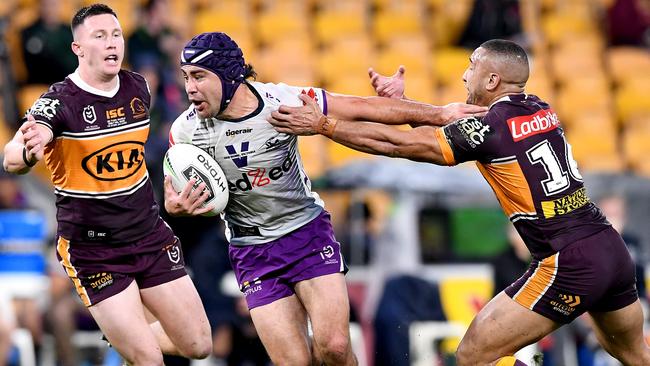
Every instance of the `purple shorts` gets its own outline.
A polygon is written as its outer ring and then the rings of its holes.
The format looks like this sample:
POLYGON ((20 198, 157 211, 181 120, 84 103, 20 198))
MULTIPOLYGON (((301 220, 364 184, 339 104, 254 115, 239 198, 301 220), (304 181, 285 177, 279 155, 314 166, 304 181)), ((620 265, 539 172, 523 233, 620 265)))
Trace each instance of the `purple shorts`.
POLYGON ((340 250, 340 244, 335 240, 328 212, 323 211, 319 216, 300 228, 276 240, 262 244, 246 246, 230 246, 229 251, 230 260, 240 288, 246 299, 249 309, 265 305, 294 294, 293 288, 296 283, 313 278, 335 273, 346 272, 347 268, 343 260, 340 250))
POLYGON ((635 267, 626 246, 618 232, 610 227, 586 238, 577 241, 541 261, 533 260, 529 268, 523 276, 505 290, 506 294, 522 305, 558 323, 568 323, 586 311, 603 312, 618 310, 635 302, 638 298, 636 287, 635 267))
POLYGON ((91 306, 124 290, 135 280, 140 289, 147 288, 166 283, 186 275, 181 244, 161 218, 155 229, 146 237, 138 241, 118 246, 111 246, 92 243, 73 242, 61 236, 57 237, 57 258, 72 281, 80 298, 86 306, 91 306))

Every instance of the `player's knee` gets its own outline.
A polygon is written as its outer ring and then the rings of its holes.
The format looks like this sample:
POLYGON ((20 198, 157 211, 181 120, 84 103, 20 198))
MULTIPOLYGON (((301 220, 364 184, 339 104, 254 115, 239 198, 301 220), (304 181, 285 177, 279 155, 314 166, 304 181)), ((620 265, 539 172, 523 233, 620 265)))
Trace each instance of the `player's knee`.
POLYGON ((479 352, 469 346, 470 341, 465 337, 461 342, 458 347, 456 351, 456 363, 458 366, 462 366, 477 365, 479 361, 478 358, 479 352))
POLYGON ((328 337, 324 339, 316 340, 320 354, 326 364, 343 364, 348 358, 351 351, 350 339, 346 335, 341 334, 328 337))
POLYGON ((312 363, 312 357, 309 351, 300 347, 296 347, 290 352, 284 352, 281 354, 276 354, 271 357, 273 365, 282 366, 310 366, 312 363))
POLYGON ((125 360, 128 365, 139 366, 163 366, 164 362, 162 353, 156 349, 150 349, 146 350, 140 349, 141 350, 136 350, 130 355, 124 356, 125 360))
POLYGON ((212 352, 212 340, 208 337, 202 337, 202 338, 194 342, 185 349, 180 352, 188 358, 195 359, 204 359, 208 357, 212 352))

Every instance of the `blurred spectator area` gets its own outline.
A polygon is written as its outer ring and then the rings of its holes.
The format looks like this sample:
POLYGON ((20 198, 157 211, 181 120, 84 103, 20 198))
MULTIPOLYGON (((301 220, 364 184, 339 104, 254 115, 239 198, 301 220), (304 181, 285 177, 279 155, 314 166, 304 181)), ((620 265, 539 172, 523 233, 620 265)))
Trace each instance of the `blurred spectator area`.
MULTIPOLYGON (((371 95, 372 91, 367 79, 367 69, 372 66, 381 73, 392 74, 400 64, 406 65, 406 88, 408 97, 440 105, 465 99, 466 93, 461 78, 472 50, 457 46, 472 33, 472 27, 483 29, 491 24, 496 35, 500 29, 521 29, 520 33, 502 35, 524 44, 531 54, 532 73, 526 91, 549 101, 559 115, 573 148, 573 154, 583 172, 635 173, 650 177, 650 160, 644 158, 650 151, 650 73, 650 50, 642 44, 620 44, 621 32, 641 32, 646 22, 647 0, 541 0, 500 2, 493 0, 307 0, 220 0, 161 0, 169 3, 168 22, 183 39, 189 39, 193 34, 209 31, 222 31, 231 35, 243 49, 248 61, 254 65, 261 81, 323 87, 332 92, 371 95), (621 17, 629 17, 630 10, 639 16, 634 29, 620 28, 621 17), (480 14, 495 14, 495 7, 507 5, 507 16, 481 19, 480 14)), ((22 57, 20 33, 38 18, 39 0, 5 0, 0 3, 0 16, 9 21, 4 40, 8 46, 14 83, 2 87, 14 87, 18 114, 22 114, 47 85, 26 85, 28 76, 22 57)), ((341 166, 355 159, 374 159, 317 136, 301 139, 300 146, 308 171, 312 177, 321 176, 328 168, 341 166)), ((146 1, 104 0, 117 11, 127 38, 136 28, 144 13, 141 6, 146 1)), ((88 0, 56 0, 60 4, 54 10, 67 25, 76 9, 94 1, 88 0)), ((5 126, 0 131, 0 138, 6 140, 14 132, 5 126)), ((4 114, 1 119, 12 126, 16 116, 4 114)))

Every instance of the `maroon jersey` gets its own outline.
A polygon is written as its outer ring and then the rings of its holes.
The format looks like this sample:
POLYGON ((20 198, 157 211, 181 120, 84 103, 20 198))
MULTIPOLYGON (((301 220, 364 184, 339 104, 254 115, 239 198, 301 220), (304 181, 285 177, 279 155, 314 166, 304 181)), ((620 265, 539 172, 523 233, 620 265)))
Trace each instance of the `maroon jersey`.
POLYGON ((571 146, 567 143, 558 117, 548 104, 533 95, 520 94, 503 97, 491 106, 487 115, 480 120, 473 118, 462 119, 435 131, 447 165, 451 165, 475 159, 480 171, 494 191, 505 213, 513 223, 534 257, 542 259, 558 251, 568 244, 596 233, 610 226, 598 208, 587 197, 583 181, 571 152, 571 146))
MULTIPOLYGON (((118 86, 112 91, 98 90, 85 83, 76 71, 63 81, 55 84, 36 101, 29 111, 38 123, 53 131, 53 140, 45 146, 45 163, 50 171, 57 198, 57 214, 59 235, 73 242, 97 241, 112 245, 134 242, 151 233, 159 219, 159 209, 154 197, 144 158, 144 145, 148 136, 150 95, 145 79, 138 74, 123 70, 118 73, 118 86)), ((167 235, 174 238, 170 230, 167 235)))

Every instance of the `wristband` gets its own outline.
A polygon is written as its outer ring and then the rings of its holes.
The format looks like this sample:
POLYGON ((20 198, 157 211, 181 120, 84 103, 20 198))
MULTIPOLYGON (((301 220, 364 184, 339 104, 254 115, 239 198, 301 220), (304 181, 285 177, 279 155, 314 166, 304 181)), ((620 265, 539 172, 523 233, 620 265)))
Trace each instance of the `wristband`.
POLYGON ((325 136, 331 139, 333 135, 336 127, 337 121, 338 123, 337 119, 331 118, 325 117, 327 116, 322 116, 318 123, 317 127, 316 128, 316 132, 325 136))
POLYGON ((38 161, 39 160, 34 161, 30 161, 27 157, 27 152, 26 147, 23 147, 22 155, 24 163, 25 163, 27 167, 33 167, 38 161))

